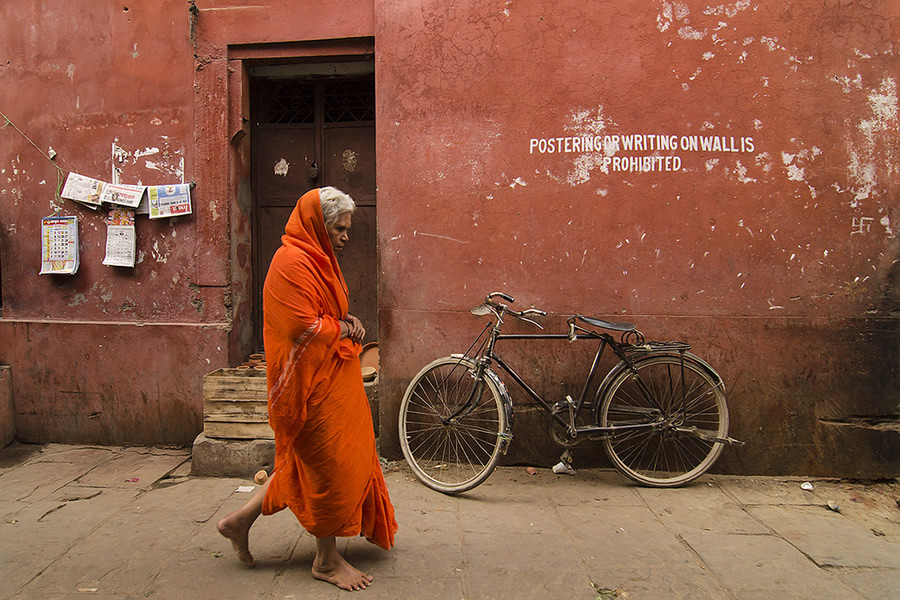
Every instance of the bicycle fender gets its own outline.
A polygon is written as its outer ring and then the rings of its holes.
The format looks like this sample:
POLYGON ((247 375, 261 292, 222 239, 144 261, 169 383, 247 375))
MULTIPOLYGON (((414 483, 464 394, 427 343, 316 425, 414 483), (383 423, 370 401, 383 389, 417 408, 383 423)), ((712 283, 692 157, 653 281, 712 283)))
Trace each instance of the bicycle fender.
MULTIPOLYGON (((619 361, 607 374, 599 386, 595 395, 593 407, 594 419, 597 419, 602 399, 605 395, 613 379, 619 375, 619 373, 630 368, 628 364, 624 361, 619 361)), ((713 368, 709 363, 694 354, 690 352, 684 352, 683 356, 686 361, 694 363, 710 376, 722 390, 723 394, 726 392, 724 382, 721 377, 713 368)), ((634 360, 633 363, 636 365, 645 360, 652 357, 668 356, 681 359, 682 354, 677 352, 653 352, 634 360)))
POLYGON ((505 455, 509 444, 512 438, 513 416, 513 405, 511 397, 505 384, 493 370, 489 368, 485 370, 485 374, 496 386, 500 394, 503 407, 506 414, 506 419, 505 442, 501 448, 501 452, 505 455))
MULTIPOLYGON (((505 455, 509 442, 512 438, 513 416, 513 403, 507 387, 500 377, 489 367, 485 369, 484 374, 494 385, 499 392, 506 418, 506 427, 504 433, 506 437, 506 442, 501 450, 505 455)), ((458 360, 472 370, 476 368, 475 361, 467 356, 458 354, 452 354, 451 357, 458 360)))

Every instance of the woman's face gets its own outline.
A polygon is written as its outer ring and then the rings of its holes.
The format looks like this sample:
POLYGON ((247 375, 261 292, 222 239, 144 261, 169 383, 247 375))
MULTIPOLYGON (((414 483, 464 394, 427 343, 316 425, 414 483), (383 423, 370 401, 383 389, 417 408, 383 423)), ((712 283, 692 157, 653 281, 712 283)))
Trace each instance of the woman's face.
POLYGON ((345 244, 349 239, 349 231, 351 227, 351 213, 342 213, 333 224, 325 226, 328 233, 332 247, 335 252, 342 250, 345 244))

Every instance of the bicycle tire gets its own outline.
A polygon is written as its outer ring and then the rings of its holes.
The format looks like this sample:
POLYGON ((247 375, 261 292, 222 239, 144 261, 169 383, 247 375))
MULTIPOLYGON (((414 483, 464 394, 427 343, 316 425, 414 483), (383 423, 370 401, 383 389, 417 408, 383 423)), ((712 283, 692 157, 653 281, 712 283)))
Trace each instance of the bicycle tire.
POLYGON ((612 379, 603 395, 598 415, 598 425, 602 427, 626 427, 653 422, 658 427, 626 429, 604 436, 604 449, 616 468, 633 481, 651 487, 677 487, 693 481, 709 469, 721 454, 728 429, 728 413, 721 379, 710 367, 689 353, 684 356, 670 354, 644 357, 633 362, 636 373, 626 367, 612 379))
POLYGON ((507 430, 507 415, 497 385, 488 377, 482 377, 483 386, 473 410, 448 423, 441 422, 465 403, 477 383, 473 375, 475 364, 470 358, 459 356, 448 356, 431 361, 413 379, 407 388, 400 406, 399 421, 399 434, 402 452, 417 478, 429 488, 451 495, 468 491, 482 483, 496 467, 507 430))

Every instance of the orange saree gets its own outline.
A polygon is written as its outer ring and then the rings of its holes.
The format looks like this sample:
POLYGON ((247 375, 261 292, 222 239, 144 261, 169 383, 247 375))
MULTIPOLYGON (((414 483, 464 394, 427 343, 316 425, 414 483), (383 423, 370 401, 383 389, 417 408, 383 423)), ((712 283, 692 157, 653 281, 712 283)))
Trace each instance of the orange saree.
POLYGON ((287 223, 281 246, 274 254, 263 289, 264 335, 267 369, 269 420, 275 435, 276 449, 275 466, 263 504, 263 514, 272 514, 288 507, 307 531, 317 538, 362 535, 385 550, 391 548, 397 526, 376 450, 370 410, 362 380, 359 359, 360 345, 348 338, 340 339, 340 320, 348 315, 348 293, 324 224, 317 188, 301 197, 287 223))

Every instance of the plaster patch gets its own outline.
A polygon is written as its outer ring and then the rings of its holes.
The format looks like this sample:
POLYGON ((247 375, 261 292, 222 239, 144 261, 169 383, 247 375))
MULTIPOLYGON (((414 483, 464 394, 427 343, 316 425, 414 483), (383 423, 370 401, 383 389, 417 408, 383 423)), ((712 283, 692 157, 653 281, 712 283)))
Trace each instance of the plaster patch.
POLYGON ((885 78, 881 83, 879 87, 879 91, 870 93, 868 97, 869 105, 872 110, 875 121, 875 127, 879 130, 886 131, 897 123, 898 111, 898 105, 897 84, 895 79, 891 78, 885 78))
POLYGON ((281 158, 274 166, 274 174, 286 177, 288 173, 289 169, 289 164, 285 158, 281 158))
POLYGON ((852 80, 849 76, 839 76, 835 75, 832 79, 840 85, 844 94, 850 94, 853 90, 862 90, 862 76, 858 72, 852 80))
POLYGON ((159 263, 166 263, 170 252, 167 248, 164 255, 160 250, 159 245, 159 240, 154 240, 153 246, 151 252, 154 259, 159 263))
POLYGON ((136 150, 133 156, 136 158, 157 154, 160 152, 159 148, 154 147, 152 148, 148 147, 143 150, 136 150))
POLYGON ((744 183, 753 183, 758 180, 747 176, 747 168, 743 165, 742 165, 740 160, 738 160, 735 167, 734 171, 736 175, 739 182, 744 183))
POLYGON ((898 126, 898 107, 897 84, 895 78, 889 77, 882 80, 877 90, 871 91, 867 96, 868 105, 871 111, 871 117, 860 120, 856 128, 862 137, 857 144, 852 139, 847 141, 850 160, 848 166, 848 174, 855 184, 852 188, 854 199, 850 206, 857 206, 859 201, 870 198, 878 188, 878 165, 881 164, 890 176, 896 172, 895 152, 891 143, 898 126))
POLYGON ((768 48, 770 52, 777 50, 784 50, 784 48, 778 44, 778 39, 773 37, 763 36, 760 38, 760 42, 768 48))
POLYGON ((751 4, 750 0, 740 0, 733 4, 723 5, 719 5, 715 7, 707 7, 702 13, 706 15, 721 15, 723 14, 731 18, 737 15, 740 11, 747 10, 751 4))
POLYGON ((70 308, 71 307, 79 305, 84 304, 88 301, 87 300, 86 296, 82 293, 78 293, 73 296, 72 300, 69 304, 70 308))
POLYGON ((685 25, 678 30, 678 36, 683 39, 688 40, 694 40, 696 41, 701 40, 707 35, 707 31, 704 29, 703 31, 697 30, 690 26, 685 25))
POLYGON ((349 172, 355 172, 357 168, 358 162, 358 158, 356 153, 352 149, 348 149, 343 151, 342 156, 342 165, 345 170, 349 172))

